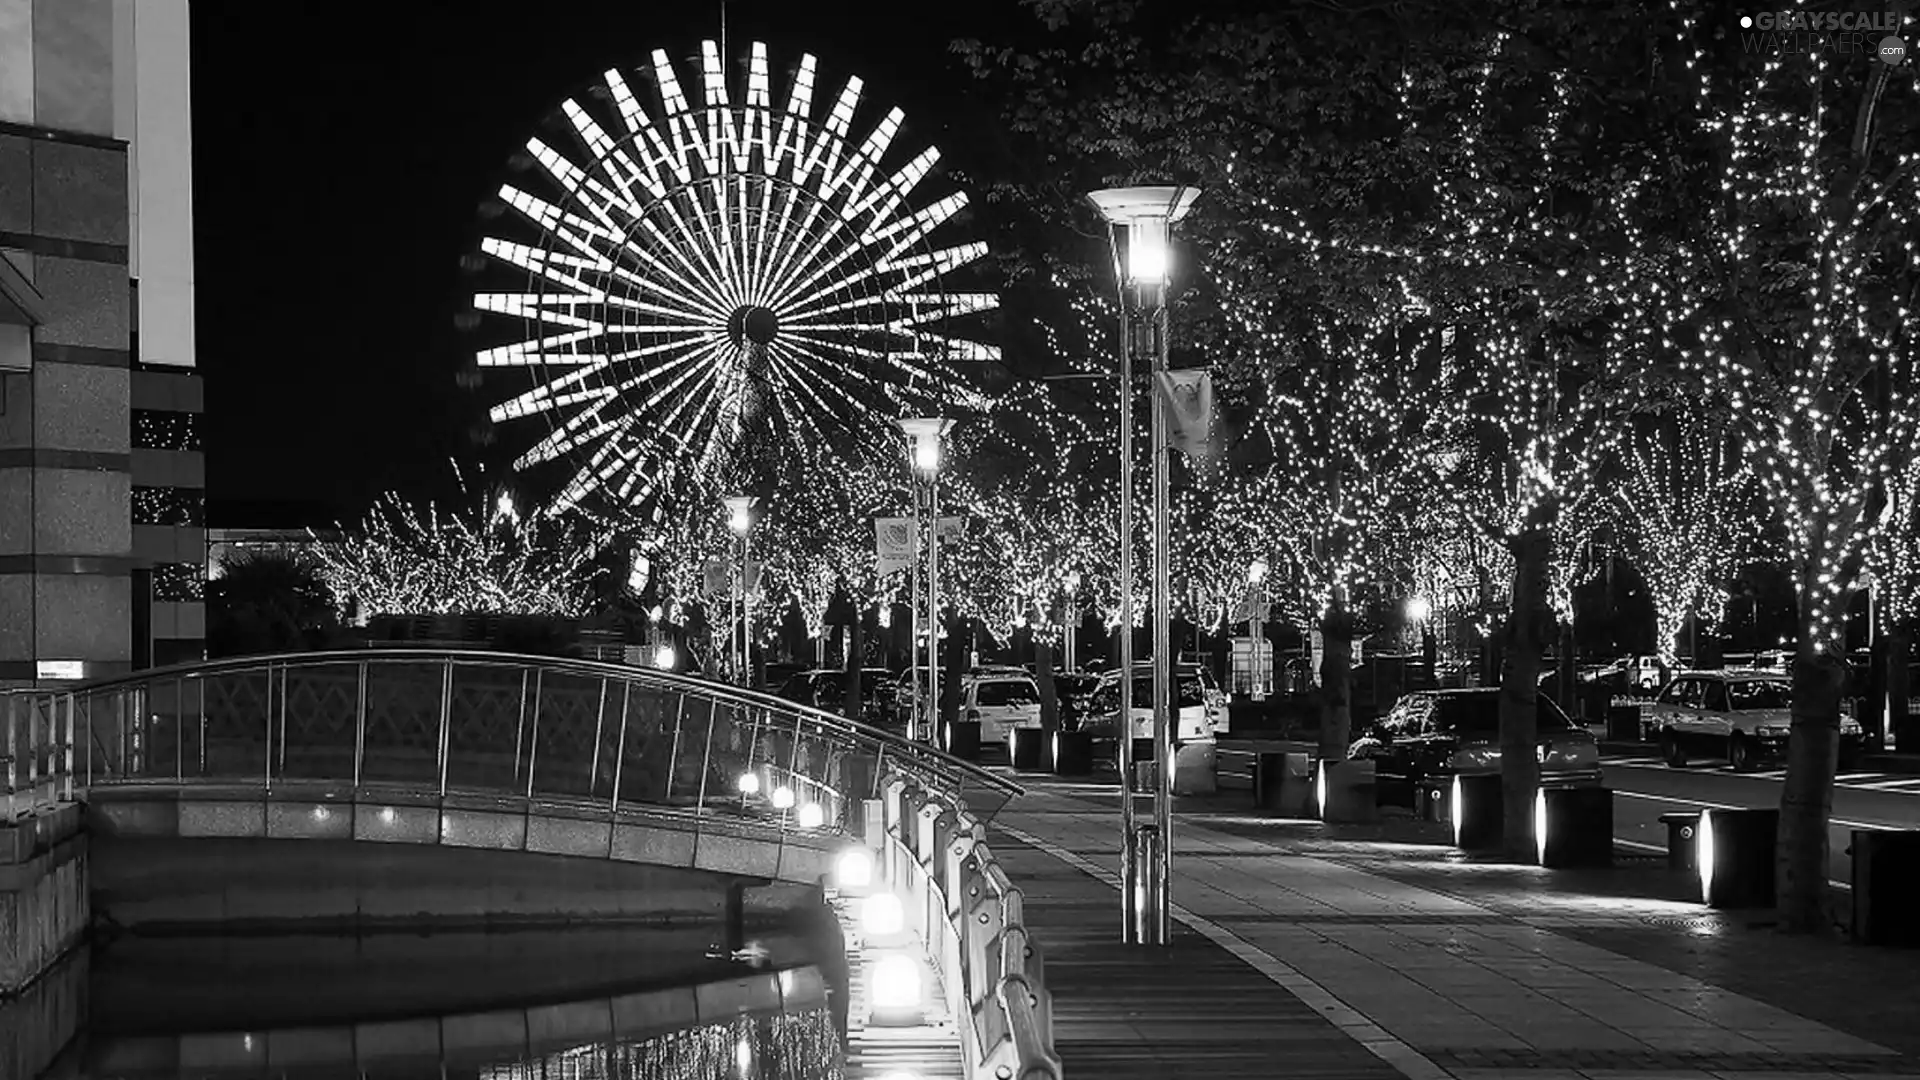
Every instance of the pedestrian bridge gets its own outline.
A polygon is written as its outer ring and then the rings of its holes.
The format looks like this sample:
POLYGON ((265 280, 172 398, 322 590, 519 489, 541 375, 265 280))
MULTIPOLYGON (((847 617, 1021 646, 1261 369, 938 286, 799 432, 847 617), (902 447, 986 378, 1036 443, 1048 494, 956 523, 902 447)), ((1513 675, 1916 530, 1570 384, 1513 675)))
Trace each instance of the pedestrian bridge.
POLYGON ((855 815, 891 772, 906 773, 985 821, 1018 787, 921 744, 766 695, 686 676, 618 665, 458 650, 378 649, 238 659, 157 670, 62 690, 10 694, 8 816, 84 792, 90 831, 111 838, 346 840, 594 858, 800 884, 818 883, 855 815))

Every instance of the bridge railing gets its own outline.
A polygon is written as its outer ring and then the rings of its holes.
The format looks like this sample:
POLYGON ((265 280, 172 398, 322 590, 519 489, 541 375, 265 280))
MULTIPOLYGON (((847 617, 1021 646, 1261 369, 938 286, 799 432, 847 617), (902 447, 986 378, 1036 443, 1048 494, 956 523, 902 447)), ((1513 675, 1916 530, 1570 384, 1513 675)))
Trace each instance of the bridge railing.
POLYGON ((73 798, 73 714, 58 697, 9 690, 0 694, 0 779, 5 787, 0 793, 0 823, 11 823, 73 798))
POLYGON ((906 770, 978 814, 990 817, 1019 787, 928 746, 762 693, 653 669, 496 653, 418 649, 379 649, 246 658, 155 670, 65 689, 13 695, 22 716, 59 717, 73 782, 90 788, 160 782, 222 784, 265 789, 311 785, 401 788, 427 795, 473 795, 584 803, 616 815, 624 805, 754 820, 792 830, 841 828, 891 769, 906 770))
POLYGON ((889 776, 879 806, 879 836, 869 836, 884 877, 902 896, 907 917, 939 973, 947 1011, 961 1033, 967 1075, 998 1080, 1058 1080, 1063 1071, 1052 1041, 1052 1008, 1038 945, 1029 936, 1024 922, 1023 895, 1008 878, 989 847, 983 822, 905 773, 889 776))

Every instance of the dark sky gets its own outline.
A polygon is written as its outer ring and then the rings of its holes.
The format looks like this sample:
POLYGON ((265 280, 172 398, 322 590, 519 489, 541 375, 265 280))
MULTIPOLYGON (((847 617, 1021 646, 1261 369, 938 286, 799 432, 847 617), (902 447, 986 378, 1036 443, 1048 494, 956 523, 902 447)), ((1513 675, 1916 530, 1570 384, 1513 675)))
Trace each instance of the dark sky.
MULTIPOLYGON (((540 118, 611 65, 631 70, 655 48, 668 48, 686 80, 700 39, 718 36, 722 4, 565 0, 359 4, 195 0, 192 9, 199 362, 207 390, 209 522, 216 527, 320 524, 357 517, 377 494, 392 487, 414 496, 446 496, 452 487, 448 458, 500 457, 541 432, 508 427, 495 451, 477 449, 467 433, 497 390, 471 394, 454 383, 475 342, 453 326, 475 283, 458 265, 482 237, 478 206, 508 175, 507 162, 540 118)), ((730 51, 743 56, 751 40, 767 41, 780 96, 783 72, 805 51, 820 56, 823 86, 857 73, 868 83, 863 102, 899 104, 910 125, 895 148, 935 143, 951 165, 969 166, 967 129, 984 122, 976 88, 947 50, 955 36, 995 37, 1025 21, 1008 0, 977 0, 947 5, 787 0, 735 0, 726 7, 730 51)))

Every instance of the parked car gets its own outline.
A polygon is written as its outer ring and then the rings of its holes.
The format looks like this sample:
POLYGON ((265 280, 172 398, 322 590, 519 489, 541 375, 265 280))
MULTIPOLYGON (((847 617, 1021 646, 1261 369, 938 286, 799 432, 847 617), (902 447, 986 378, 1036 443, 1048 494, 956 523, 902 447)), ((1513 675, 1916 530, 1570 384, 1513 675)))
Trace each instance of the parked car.
MULTIPOLYGON (((1182 665, 1174 670, 1175 741, 1183 742, 1211 739, 1224 721, 1224 707, 1210 700, 1201 669, 1193 665, 1182 665)), ((1119 730, 1120 692, 1119 671, 1102 673, 1087 716, 1082 719, 1078 729, 1092 732, 1095 760, 1117 761, 1117 737, 1119 730)), ((1152 738, 1153 667, 1149 664, 1135 664, 1132 689, 1131 724, 1132 738, 1152 738)))
POLYGON ((1027 727, 1039 729, 1042 721, 1040 692, 1033 679, 1023 673, 992 672, 983 674, 972 674, 963 678, 961 688, 960 714, 965 720, 980 722, 980 745, 996 745, 1008 743, 1012 729, 1027 727))
POLYGON ((1077 672, 1063 672, 1055 675, 1054 680, 1059 707, 1059 720, 1062 727, 1070 730, 1077 729, 1083 720, 1091 715, 1092 704, 1100 682, 1099 675, 1077 672))
MULTIPOLYGON (((1791 720, 1791 679, 1763 670, 1686 671, 1678 675, 1646 710, 1646 724, 1669 766, 1684 767, 1697 757, 1713 757, 1726 762, 1737 771, 1749 771, 1768 761, 1783 759, 1789 743, 1791 720)), ((1843 768, 1851 764, 1862 750, 1863 734, 1860 724, 1850 715, 1840 719, 1840 755, 1843 768)))
MULTIPOLYGON (((1350 746, 1349 758, 1374 760, 1380 801, 1413 805, 1415 794, 1421 785, 1442 782, 1455 775, 1494 773, 1500 771, 1499 688, 1420 690, 1406 695, 1350 746)), ((1536 730, 1542 787, 1596 786, 1601 780, 1597 742, 1590 732, 1574 724, 1549 696, 1537 696, 1536 730)))
MULTIPOLYGON (((846 673, 840 670, 813 670, 791 676, 779 689, 778 696, 790 701, 839 715, 845 715, 846 673)), ((885 668, 862 668, 861 673, 861 713, 852 719, 874 726, 882 726, 892 723, 896 676, 885 668)))

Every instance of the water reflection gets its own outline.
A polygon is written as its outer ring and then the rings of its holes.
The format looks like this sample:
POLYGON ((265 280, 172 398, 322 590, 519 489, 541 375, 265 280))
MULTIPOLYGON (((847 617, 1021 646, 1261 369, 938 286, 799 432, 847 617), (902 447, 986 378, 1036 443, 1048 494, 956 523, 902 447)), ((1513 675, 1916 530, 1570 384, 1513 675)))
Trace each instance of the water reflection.
POLYGON ((0 1004, 0 1076, 62 1080, 818 1080, 841 1080, 843 1038, 832 1007, 840 993, 812 960, 820 953, 805 937, 772 935, 761 940, 766 966, 758 969, 711 956, 711 934, 684 928, 336 938, 122 939, 74 956, 15 1000, 0 1004))

